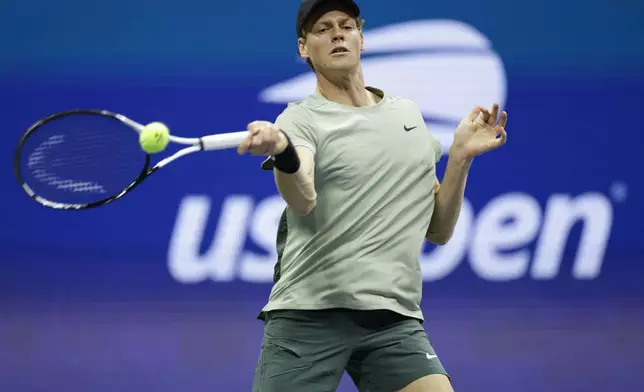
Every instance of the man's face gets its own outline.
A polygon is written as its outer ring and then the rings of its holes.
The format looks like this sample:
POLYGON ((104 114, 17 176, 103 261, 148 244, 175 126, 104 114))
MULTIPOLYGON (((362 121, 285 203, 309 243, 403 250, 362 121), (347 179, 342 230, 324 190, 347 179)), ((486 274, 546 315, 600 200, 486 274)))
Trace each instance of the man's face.
POLYGON ((334 10, 325 13, 311 25, 306 26, 306 37, 299 39, 300 56, 310 59, 316 69, 321 70, 349 70, 354 69, 358 66, 360 59, 360 53, 363 48, 363 39, 362 32, 358 28, 356 19, 342 11, 334 10))

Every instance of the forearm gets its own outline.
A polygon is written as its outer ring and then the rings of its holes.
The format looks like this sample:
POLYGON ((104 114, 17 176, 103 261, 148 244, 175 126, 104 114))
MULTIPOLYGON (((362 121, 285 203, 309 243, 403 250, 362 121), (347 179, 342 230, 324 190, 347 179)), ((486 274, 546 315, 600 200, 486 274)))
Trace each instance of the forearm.
POLYGON ((296 173, 292 174, 285 173, 275 169, 275 180, 278 190, 289 207, 299 215, 307 215, 315 207, 317 198, 314 181, 314 155, 309 149, 301 147, 296 147, 300 161, 300 165, 299 169, 296 173))
POLYGON ((464 196, 467 178, 472 161, 471 159, 466 159, 456 154, 450 154, 444 177, 441 185, 435 196, 435 204, 433 213, 426 237, 431 242, 440 245, 446 244, 453 234, 460 212, 464 196))

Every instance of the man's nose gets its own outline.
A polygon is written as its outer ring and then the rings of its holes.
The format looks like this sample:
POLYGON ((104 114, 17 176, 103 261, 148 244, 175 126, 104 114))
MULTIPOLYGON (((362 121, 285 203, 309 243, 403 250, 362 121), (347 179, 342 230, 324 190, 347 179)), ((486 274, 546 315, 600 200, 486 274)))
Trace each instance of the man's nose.
POLYGON ((344 33, 343 29, 339 26, 335 26, 333 29, 333 33, 332 38, 334 42, 339 41, 343 41, 344 39, 344 33))

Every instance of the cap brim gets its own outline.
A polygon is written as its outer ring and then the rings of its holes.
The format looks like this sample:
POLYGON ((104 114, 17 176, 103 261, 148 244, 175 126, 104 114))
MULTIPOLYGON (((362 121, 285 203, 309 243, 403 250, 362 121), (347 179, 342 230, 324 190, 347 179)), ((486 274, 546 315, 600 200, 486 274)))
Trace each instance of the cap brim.
POLYGON ((316 14, 320 14, 319 16, 324 13, 335 8, 341 8, 349 12, 354 17, 360 17, 360 7, 352 0, 319 0, 311 3, 308 8, 303 13, 300 17, 298 28, 298 35, 300 35, 301 31, 312 16, 316 16, 316 14))

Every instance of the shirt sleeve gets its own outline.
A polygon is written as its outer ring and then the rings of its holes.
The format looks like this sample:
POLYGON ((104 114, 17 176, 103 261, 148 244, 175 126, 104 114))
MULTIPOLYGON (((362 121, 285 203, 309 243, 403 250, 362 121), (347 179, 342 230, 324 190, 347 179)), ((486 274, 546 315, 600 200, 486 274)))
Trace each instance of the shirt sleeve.
MULTIPOLYGON (((295 147, 305 147, 315 154, 317 150, 318 138, 313 126, 310 114, 304 109, 296 105, 289 105, 277 118, 275 123, 289 138, 295 147)), ((272 157, 268 157, 262 164, 262 169, 267 170, 273 170, 274 166, 274 162, 272 157)))
POLYGON ((310 114, 306 112, 306 110, 298 106, 290 106, 277 117, 275 124, 288 136, 295 147, 301 146, 309 149, 315 154, 317 150, 317 136, 313 128, 310 114))
POLYGON ((432 139, 432 145, 434 153, 434 158, 435 156, 434 162, 437 163, 439 162, 443 154, 443 150, 442 145, 438 139, 433 135, 431 135, 432 139))

